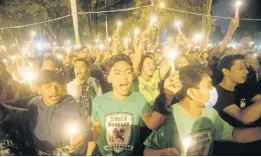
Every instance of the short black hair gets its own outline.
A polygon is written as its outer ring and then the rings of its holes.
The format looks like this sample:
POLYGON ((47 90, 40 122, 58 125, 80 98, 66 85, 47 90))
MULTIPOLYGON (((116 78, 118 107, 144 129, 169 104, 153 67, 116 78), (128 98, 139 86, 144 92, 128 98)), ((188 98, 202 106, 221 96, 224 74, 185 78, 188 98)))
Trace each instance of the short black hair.
POLYGON ((87 67, 89 65, 87 61, 85 60, 87 59, 82 58, 79 58, 75 59, 74 63, 79 62, 84 62, 86 65, 87 67))
POLYGON ((142 56, 141 61, 139 66, 139 70, 141 73, 143 66, 143 65, 146 59, 148 58, 153 60, 154 61, 155 61, 154 54, 150 53, 146 53, 146 54, 142 56))
POLYGON ((114 65, 115 65, 115 63, 122 61, 127 62, 132 68, 133 66, 131 65, 133 65, 131 60, 129 56, 125 54, 118 54, 120 55, 115 55, 113 56, 108 60, 105 68, 106 68, 106 72, 109 73, 114 65))
POLYGON ((218 68, 222 71, 223 68, 228 69, 230 70, 236 60, 243 60, 245 59, 243 55, 228 55, 223 57, 222 57, 220 61, 219 62, 218 68))
POLYGON ((47 84, 51 82, 57 82, 63 85, 64 83, 65 85, 65 77, 60 73, 56 71, 48 70, 41 70, 38 74, 38 75, 37 79, 36 84, 39 85, 47 84))
POLYGON ((57 58, 53 56, 48 56, 44 58, 44 61, 48 60, 53 62, 56 66, 59 70, 60 69, 62 65, 62 62, 57 58))
POLYGON ((205 74, 210 76, 212 74, 210 69, 206 66, 198 63, 194 63, 180 69, 180 80, 182 85, 182 89, 177 95, 177 99, 181 101, 182 100, 186 97, 187 93, 187 90, 190 88, 195 88, 199 85, 202 80, 202 76, 205 75, 205 74))

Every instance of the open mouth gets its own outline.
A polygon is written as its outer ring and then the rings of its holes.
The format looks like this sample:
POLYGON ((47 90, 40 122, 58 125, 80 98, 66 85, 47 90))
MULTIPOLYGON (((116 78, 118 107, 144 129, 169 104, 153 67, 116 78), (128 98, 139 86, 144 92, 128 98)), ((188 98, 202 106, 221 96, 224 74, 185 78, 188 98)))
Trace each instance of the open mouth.
POLYGON ((49 96, 50 100, 54 101, 58 101, 60 98, 60 96, 50 96, 50 98, 49 96))
POLYGON ((120 84, 119 87, 123 90, 124 90, 128 89, 129 85, 128 83, 123 83, 125 84, 120 84))

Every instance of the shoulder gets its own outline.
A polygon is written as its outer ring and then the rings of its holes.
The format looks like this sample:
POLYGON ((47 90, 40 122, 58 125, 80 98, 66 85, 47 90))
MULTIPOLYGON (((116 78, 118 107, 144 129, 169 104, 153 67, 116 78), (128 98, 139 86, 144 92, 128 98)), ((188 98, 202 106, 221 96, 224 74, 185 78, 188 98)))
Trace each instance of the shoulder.
POLYGON ((40 103, 42 99, 42 96, 36 96, 34 97, 29 101, 28 106, 36 105, 40 103))
POLYGON ((137 101, 143 102, 147 103, 147 101, 145 97, 139 92, 132 92, 131 95, 130 94, 132 100, 137 101))

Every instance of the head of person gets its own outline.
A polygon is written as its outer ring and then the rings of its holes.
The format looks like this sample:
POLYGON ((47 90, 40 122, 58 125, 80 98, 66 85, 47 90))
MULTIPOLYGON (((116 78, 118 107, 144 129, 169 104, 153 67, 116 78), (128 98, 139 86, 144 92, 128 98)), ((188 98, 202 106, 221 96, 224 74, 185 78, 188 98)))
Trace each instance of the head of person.
POLYGON ((45 58, 42 65, 41 70, 54 70, 58 71, 59 70, 61 65, 60 62, 56 57, 52 56, 49 56, 45 58))
POLYGON ((180 58, 179 56, 175 62, 176 65, 175 65, 177 69, 180 69, 184 67, 189 65, 189 62, 186 56, 180 56, 180 58))
POLYGON ((78 51, 78 57, 81 58, 87 59, 88 58, 89 50, 88 48, 84 46, 85 47, 81 47, 78 51))
POLYGON ((156 64, 153 54, 147 53, 147 54, 143 56, 141 60, 139 69, 142 76, 143 75, 148 77, 152 77, 156 69, 156 64))
POLYGON ((252 41, 251 37, 247 36, 245 38, 244 36, 241 40, 241 45, 240 45, 242 49, 247 49, 251 47, 251 43, 252 41))
POLYGON ((227 80, 234 84, 241 84, 245 83, 245 82, 247 78, 248 70, 247 70, 244 58, 244 56, 240 55, 230 55, 222 57, 219 63, 219 67, 218 67, 221 72, 222 76, 222 80, 226 79, 227 80))
POLYGON ((79 58, 75 60, 74 65, 74 72, 77 80, 85 80, 87 76, 88 70, 87 72, 88 68, 88 64, 86 60, 82 58, 79 58))
POLYGON ((65 54, 62 58, 62 64, 65 66, 70 66, 71 64, 70 57, 66 55, 65 54))
POLYGON ((108 82, 112 84, 113 92, 119 96, 121 97, 125 97, 129 95, 130 91, 130 88, 133 81, 133 70, 132 63, 129 57, 130 56, 128 56, 124 54, 120 54, 120 55, 113 56, 108 60, 106 68, 107 68, 107 78, 108 82))
POLYGON ((64 78, 59 72, 50 70, 41 70, 39 74, 36 82, 37 90, 38 94, 42 96, 43 103, 48 106, 54 105, 60 102, 63 98, 65 94, 65 80, 64 78))
POLYGON ((182 89, 177 96, 178 99, 182 101, 185 99, 189 101, 193 101, 194 103, 199 105, 199 107, 206 107, 206 103, 210 101, 212 96, 211 92, 216 89, 212 86, 212 81, 210 75, 211 75, 211 71, 206 66, 199 64, 191 64, 187 66, 180 69, 180 80, 182 85, 182 89))

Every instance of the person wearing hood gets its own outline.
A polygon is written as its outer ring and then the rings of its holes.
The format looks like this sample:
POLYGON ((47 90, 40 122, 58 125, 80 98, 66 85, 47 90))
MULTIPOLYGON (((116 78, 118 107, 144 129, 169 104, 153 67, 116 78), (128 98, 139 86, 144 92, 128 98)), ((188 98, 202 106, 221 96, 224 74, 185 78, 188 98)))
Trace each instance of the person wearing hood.
POLYGON ((64 78, 57 71, 53 71, 44 70, 40 72, 39 77, 37 81, 37 89, 39 96, 34 97, 27 105, 27 109, 26 109, 21 112, 16 108, 12 108, 12 110, 6 109, 5 105, 1 105, 3 112, 3 119, 5 119, 5 122, 12 121, 16 119, 22 124, 29 123, 27 128, 31 135, 32 136, 36 151, 38 155, 57 155, 57 152, 64 152, 69 153, 75 155, 80 155, 85 153, 86 149, 85 145, 88 139, 88 125, 81 106, 77 103, 73 97, 65 94, 64 78))

